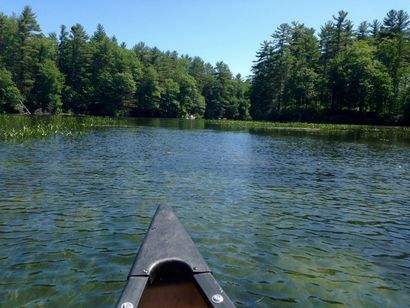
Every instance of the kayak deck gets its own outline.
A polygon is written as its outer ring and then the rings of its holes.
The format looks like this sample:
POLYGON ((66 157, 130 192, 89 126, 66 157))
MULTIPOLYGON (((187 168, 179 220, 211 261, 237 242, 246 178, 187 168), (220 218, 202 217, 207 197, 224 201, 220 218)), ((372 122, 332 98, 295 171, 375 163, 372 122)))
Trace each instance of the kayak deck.
POLYGON ((143 242, 136 257, 128 277, 127 283, 117 304, 117 308, 156 307, 235 307, 214 278, 211 271, 183 226, 169 206, 161 205, 157 210, 149 227, 143 242))

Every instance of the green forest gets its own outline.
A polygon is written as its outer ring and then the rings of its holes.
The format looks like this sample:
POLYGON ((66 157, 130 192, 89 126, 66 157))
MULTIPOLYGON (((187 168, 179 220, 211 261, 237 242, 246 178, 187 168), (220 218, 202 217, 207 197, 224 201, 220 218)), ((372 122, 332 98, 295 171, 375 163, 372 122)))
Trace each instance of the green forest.
POLYGON ((250 95, 251 105, 250 114, 257 119, 274 120, 343 122, 384 124, 391 123, 410 123, 410 22, 408 14, 402 10, 390 10, 382 22, 375 20, 371 22, 363 21, 356 29, 348 18, 348 12, 341 11, 323 26, 317 35, 313 29, 296 22, 280 25, 269 40, 263 42, 257 54, 257 59, 253 67, 252 86, 250 95))
POLYGON ((225 63, 217 62, 214 66, 198 57, 180 55, 174 51, 162 51, 155 47, 148 47, 142 41, 131 48, 107 35, 102 24, 97 26, 91 37, 79 23, 69 28, 63 25, 58 33, 43 34, 31 8, 26 6, 20 14, 8 16, 0 12, 0 113, 26 113, 153 117, 201 117, 211 119, 227 119, 281 121, 295 121, 382 124, 410 124, 410 22, 408 14, 401 10, 390 10, 382 21, 362 22, 355 28, 346 11, 341 11, 317 31, 297 22, 280 25, 268 40, 262 43, 252 67, 252 75, 244 78, 240 75, 234 75, 225 63))

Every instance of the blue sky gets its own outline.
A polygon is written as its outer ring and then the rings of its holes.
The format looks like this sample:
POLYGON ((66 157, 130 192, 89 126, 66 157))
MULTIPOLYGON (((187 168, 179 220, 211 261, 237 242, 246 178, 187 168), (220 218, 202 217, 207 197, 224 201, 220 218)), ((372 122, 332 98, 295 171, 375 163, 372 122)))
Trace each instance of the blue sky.
POLYGON ((240 73, 244 76, 248 75, 257 50, 261 42, 269 37, 280 24, 285 22, 298 21, 317 30, 341 9, 349 12, 349 17, 356 26, 363 20, 383 19, 390 9, 403 9, 410 13, 410 0, 342 0, 338 1, 326 0, 287 1, 265 0, 121 0, 113 1, 101 0, 97 1, 83 0, 60 1, 44 0, 0 0, 0 11, 8 15, 14 12, 19 14, 25 5, 31 6, 36 14, 38 21, 44 33, 58 32, 61 24, 70 26, 77 22, 83 25, 89 34, 93 33, 98 23, 103 24, 109 36, 116 35, 119 42, 125 42, 129 48, 142 40, 149 46, 156 46, 162 50, 175 50, 179 53, 199 56, 206 61, 214 64, 218 61, 225 61, 234 73, 240 73))

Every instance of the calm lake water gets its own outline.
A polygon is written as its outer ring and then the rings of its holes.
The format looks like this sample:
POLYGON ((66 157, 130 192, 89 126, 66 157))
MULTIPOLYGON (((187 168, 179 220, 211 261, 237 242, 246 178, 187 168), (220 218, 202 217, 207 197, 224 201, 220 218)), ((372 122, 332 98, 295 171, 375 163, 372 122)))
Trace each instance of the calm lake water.
POLYGON ((405 307, 410 303, 410 142, 401 140, 359 139, 353 136, 326 136, 294 132, 225 131, 207 128, 202 122, 170 120, 138 120, 133 127, 94 130, 79 136, 0 142, 0 307, 55 307, 111 307, 117 302, 137 250, 157 206, 163 202, 171 205, 189 232, 220 283, 237 306, 256 307, 405 307))

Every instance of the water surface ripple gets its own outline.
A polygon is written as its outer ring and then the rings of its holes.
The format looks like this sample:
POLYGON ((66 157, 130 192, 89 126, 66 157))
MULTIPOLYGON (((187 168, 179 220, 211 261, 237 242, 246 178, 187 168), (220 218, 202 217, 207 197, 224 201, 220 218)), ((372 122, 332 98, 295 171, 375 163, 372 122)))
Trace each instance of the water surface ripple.
POLYGON ((112 306, 117 300, 136 252, 157 205, 163 203, 172 205, 223 287, 239 307, 403 307, 410 303, 410 146, 405 143, 385 143, 363 140, 355 142, 341 138, 218 131, 201 129, 177 129, 168 124, 167 128, 144 126, 96 131, 72 138, 56 137, 14 142, 0 142, 0 267, 2 271, 0 282, 0 306, 8 307, 69 306, 112 306))

